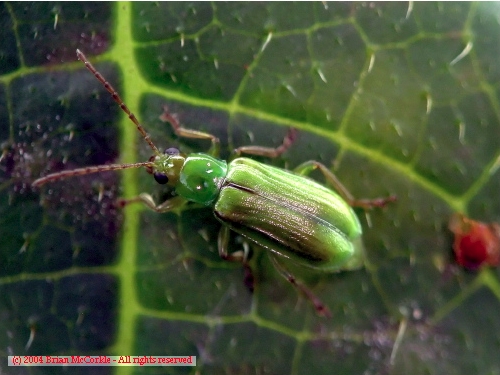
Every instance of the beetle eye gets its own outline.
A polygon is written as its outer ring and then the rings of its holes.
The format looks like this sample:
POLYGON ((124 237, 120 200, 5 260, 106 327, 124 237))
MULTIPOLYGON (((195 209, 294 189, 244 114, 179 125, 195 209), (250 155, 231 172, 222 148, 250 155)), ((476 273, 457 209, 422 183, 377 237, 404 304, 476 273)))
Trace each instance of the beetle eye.
POLYGON ((161 173, 154 173, 153 176, 157 183, 162 184, 167 184, 169 179, 168 178, 165 174, 161 173))
POLYGON ((164 152, 164 154, 171 156, 175 155, 179 155, 180 153, 180 152, 177 148, 173 148, 173 147, 171 148, 167 148, 164 152))

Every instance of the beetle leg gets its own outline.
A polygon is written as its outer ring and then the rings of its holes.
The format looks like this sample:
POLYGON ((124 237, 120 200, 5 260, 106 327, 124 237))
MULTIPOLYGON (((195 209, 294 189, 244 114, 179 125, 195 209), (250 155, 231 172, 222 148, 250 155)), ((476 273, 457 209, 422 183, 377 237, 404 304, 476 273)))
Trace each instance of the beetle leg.
POLYGON ((163 113, 158 117, 161 121, 170 123, 176 135, 180 137, 195 139, 203 139, 210 140, 212 144, 211 149, 207 152, 210 156, 218 157, 220 153, 220 143, 219 138, 211 134, 196 130, 185 128, 181 126, 176 116, 170 113, 167 106, 165 104, 163 107, 163 113))
POLYGON ((230 235, 230 228, 226 226, 222 226, 218 236, 218 244, 219 256, 224 260, 235 262, 239 262, 243 264, 244 270, 244 284, 252 294, 254 290, 254 279, 253 272, 251 268, 248 263, 248 261, 250 250, 247 242, 243 242, 243 251, 238 251, 231 253, 228 252, 228 246, 230 235))
POLYGON ((182 206, 186 202, 184 198, 178 196, 168 199, 162 203, 157 205, 150 194, 143 193, 138 196, 133 198, 127 199, 120 199, 117 204, 122 207, 131 203, 140 202, 147 206, 149 208, 159 213, 169 212, 178 208, 182 206))
POLYGON ((272 262, 277 271, 301 293, 312 303, 318 315, 328 318, 332 317, 331 313, 328 307, 308 288, 297 280, 295 276, 288 271, 279 261, 273 254, 269 254, 272 262))
POLYGON ((297 137, 297 130, 294 128, 289 128, 281 145, 275 148, 259 146, 243 146, 238 148, 234 150, 234 154, 238 155, 245 154, 262 156, 271 158, 275 158, 279 156, 283 153, 293 144, 297 137))
POLYGON ((349 205, 355 207, 360 207, 366 209, 377 207, 382 207, 391 202, 397 200, 396 196, 391 196, 383 198, 367 199, 356 199, 331 171, 323 164, 316 161, 312 160, 303 163, 294 169, 294 172, 300 175, 306 175, 316 169, 319 169, 326 179, 349 205))

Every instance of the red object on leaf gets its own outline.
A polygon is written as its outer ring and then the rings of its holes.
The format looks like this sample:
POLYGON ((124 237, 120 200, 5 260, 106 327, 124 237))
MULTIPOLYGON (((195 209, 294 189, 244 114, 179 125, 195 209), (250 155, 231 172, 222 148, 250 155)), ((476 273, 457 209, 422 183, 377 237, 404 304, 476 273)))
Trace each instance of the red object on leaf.
POLYGON ((459 213, 455 213, 450 219, 449 224, 449 229, 454 233, 455 237, 453 247, 458 264, 469 269, 477 269, 483 265, 496 266, 500 263, 500 224, 494 223, 489 224, 472 220, 459 213))

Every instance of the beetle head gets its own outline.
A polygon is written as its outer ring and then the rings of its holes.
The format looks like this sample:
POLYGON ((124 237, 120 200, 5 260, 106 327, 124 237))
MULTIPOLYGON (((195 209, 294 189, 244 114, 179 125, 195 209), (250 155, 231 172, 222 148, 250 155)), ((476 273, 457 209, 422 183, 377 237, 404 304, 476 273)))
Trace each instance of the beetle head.
POLYGON ((146 167, 147 172, 153 175, 154 179, 160 184, 167 184, 171 186, 175 186, 179 180, 180 173, 185 161, 186 156, 180 152, 177 148, 167 148, 163 154, 157 154, 152 156, 149 160, 152 164, 152 165, 146 167))

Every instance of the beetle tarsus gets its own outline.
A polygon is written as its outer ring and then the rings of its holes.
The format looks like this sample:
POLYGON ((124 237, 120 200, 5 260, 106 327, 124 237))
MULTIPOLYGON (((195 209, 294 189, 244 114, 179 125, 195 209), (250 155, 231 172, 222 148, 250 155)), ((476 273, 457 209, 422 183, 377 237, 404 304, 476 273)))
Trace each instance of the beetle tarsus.
POLYGON ((176 114, 171 113, 166 105, 164 105, 162 114, 159 117, 160 120, 164 122, 168 122, 171 126, 175 134, 179 137, 194 139, 202 139, 211 140, 212 146, 208 153, 213 156, 218 157, 220 152, 220 142, 219 138, 212 134, 196 130, 186 128, 181 125, 179 120, 176 114))
POLYGON ((384 207, 389 203, 393 202, 397 200, 397 196, 392 195, 391 196, 382 198, 354 200, 350 202, 351 206, 360 207, 366 209, 370 209, 375 207, 380 208, 384 207))
POLYGON ((251 268, 247 263, 244 263, 244 283, 245 287, 249 290, 250 294, 254 292, 255 280, 252 269, 251 268))
POLYGON ((318 315, 327 318, 332 318, 332 315, 329 309, 323 304, 319 301, 319 304, 314 304, 316 311, 318 315))
POLYGON ((388 197, 371 199, 356 199, 340 181, 334 173, 323 164, 315 160, 311 160, 303 163, 295 168, 294 172, 301 175, 307 175, 317 168, 324 176, 327 181, 341 196, 351 207, 360 207, 364 209, 370 209, 376 207, 383 207, 388 203, 396 201, 397 197, 393 195, 388 197))
POLYGON ((116 201, 116 206, 120 208, 123 208, 128 205, 134 203, 141 202, 141 200, 139 197, 135 197, 133 198, 126 199, 124 198, 118 198, 116 201))
POLYGON ((296 278, 293 275, 289 274, 288 281, 293 285, 309 299, 313 305, 316 311, 319 316, 331 319, 332 315, 328 307, 311 291, 305 286, 298 282, 296 278))
POLYGON ((332 314, 328 308, 311 290, 297 280, 295 276, 282 265, 274 255, 270 255, 271 260, 275 268, 280 274, 283 277, 294 286, 294 288, 307 298, 313 305, 316 311, 319 316, 327 318, 331 318, 332 314))
POLYGON ((120 198, 116 200, 116 206, 122 208, 130 204, 137 203, 141 203, 150 209, 156 212, 161 213, 169 212, 178 209, 182 207, 186 202, 183 198, 178 196, 172 197, 157 205, 153 198, 150 194, 143 193, 135 197, 129 198, 120 198))
POLYGON ((297 129, 293 128, 289 128, 285 136, 281 145, 275 148, 266 147, 260 146, 243 146, 236 149, 232 152, 236 155, 246 154, 249 155, 254 155, 272 158, 278 157, 288 150, 295 141, 296 141, 298 133, 297 129))

